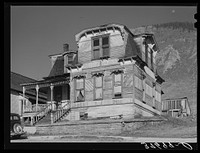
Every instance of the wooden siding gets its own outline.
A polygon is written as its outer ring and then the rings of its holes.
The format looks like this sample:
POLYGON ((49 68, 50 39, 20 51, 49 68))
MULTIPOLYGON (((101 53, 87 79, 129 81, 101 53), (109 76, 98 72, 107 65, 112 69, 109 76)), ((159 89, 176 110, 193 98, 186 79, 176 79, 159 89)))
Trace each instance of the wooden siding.
POLYGON ((160 111, 161 111, 162 104, 160 104, 162 103, 156 100, 155 101, 155 108, 160 111))
POLYGON ((145 94, 145 101, 147 105, 152 106, 153 106, 153 98, 151 97, 147 94, 145 94))
POLYGON ((131 94, 133 94, 133 74, 131 73, 126 73, 124 74, 123 83, 123 95, 122 93, 123 97, 132 97, 131 94))
POLYGON ((84 63, 91 61, 92 57, 91 49, 90 51, 86 51, 82 52, 80 51, 78 54, 78 62, 83 64, 84 63))
POLYGON ((104 90, 103 93, 104 91, 103 95, 103 99, 112 99, 113 98, 112 94, 113 96, 113 90, 111 89, 107 89, 105 90, 104 88, 104 90))
POLYGON ((73 80, 71 76, 70 79, 70 101, 73 102, 75 101, 75 97, 73 96, 75 96, 74 93, 75 92, 74 85, 74 78, 73 80))
MULTIPOLYGON (((117 32, 111 32, 110 35, 109 39, 110 41, 109 49, 110 51, 110 57, 112 58, 116 58, 123 57, 125 53, 124 48, 124 42, 122 38, 121 34, 118 33, 120 32, 115 31, 117 32)), ((78 62, 84 64, 82 63, 86 63, 92 60, 92 36, 88 36, 87 38, 81 39, 78 43, 79 48, 78 49, 78 62)), ((98 36, 101 37, 101 35, 98 36)))
POLYGON ((124 57, 124 46, 116 46, 118 47, 114 47, 110 48, 110 57, 113 58, 117 58, 124 57))
POLYGON ((135 88, 135 98, 141 101, 142 101, 143 93, 143 91, 142 91, 137 88, 135 88))
POLYGON ((87 111, 88 115, 89 118, 104 117, 114 116, 119 115, 127 116, 135 114, 134 113, 134 104, 125 104, 123 105, 115 105, 105 106, 93 107, 89 107, 87 111))
POLYGON ((145 82, 147 84, 151 87, 153 87, 153 83, 151 78, 150 80, 150 77, 146 77, 145 82))
POLYGON ((135 76, 140 77, 138 78, 143 79, 143 74, 142 76, 143 72, 142 69, 135 65, 134 66, 134 72, 135 76))
POLYGON ((10 97, 10 112, 12 113, 16 113, 20 115, 21 115, 22 105, 22 103, 20 99, 19 100, 19 95, 13 94, 11 94, 10 97))
POLYGON ((121 34, 117 34, 115 35, 111 35, 110 38, 110 46, 111 48, 119 46, 123 46, 124 44, 124 40, 122 38, 121 34))
POLYGON ((160 93, 161 93, 161 85, 157 83, 156 84, 155 88, 156 90, 157 91, 160 93))

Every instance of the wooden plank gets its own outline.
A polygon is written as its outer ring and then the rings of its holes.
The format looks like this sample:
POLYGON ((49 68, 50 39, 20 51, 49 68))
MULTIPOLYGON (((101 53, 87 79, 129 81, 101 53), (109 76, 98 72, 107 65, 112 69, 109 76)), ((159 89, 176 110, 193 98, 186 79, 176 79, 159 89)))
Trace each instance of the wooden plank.
POLYGON ((103 88, 105 91, 109 89, 112 89, 112 75, 105 75, 103 79, 104 79, 103 86, 103 88))
POLYGON ((115 47, 124 45, 124 42, 122 38, 121 34, 118 34, 110 36, 110 47, 115 47))
POLYGON ((123 98, 132 98, 133 96, 133 90, 132 93, 128 92, 124 92, 123 94, 123 98))
POLYGON ((103 99, 112 99, 112 89, 104 89, 103 92, 103 99))
POLYGON ((143 74, 142 76, 143 72, 142 69, 138 67, 138 66, 134 64, 134 72, 135 76, 140 77, 138 78, 143 79, 143 74))
POLYGON ((151 97, 147 94, 145 94, 145 100, 146 104, 150 105, 148 106, 153 106, 153 98, 151 97))
POLYGON ((91 50, 89 51, 83 51, 85 52, 79 51, 78 55, 78 59, 79 63, 85 63, 91 61, 92 57, 92 53, 91 50))
POLYGON ((143 92, 142 94, 143 91, 142 91, 137 88, 135 88, 135 98, 141 101, 142 101, 143 92))
POLYGON ((85 91, 85 101, 89 101, 93 100, 93 90, 89 91, 85 91))
POLYGON ((110 57, 113 58, 117 58, 124 57, 125 53, 125 50, 123 45, 121 46, 119 46, 110 48, 110 57))
POLYGON ((124 114, 122 115, 129 115, 134 113, 134 108, 133 104, 124 104, 122 105, 114 105, 106 106, 92 107, 88 108, 87 113, 88 113, 88 117, 94 118, 99 117, 106 117, 118 115, 124 114))

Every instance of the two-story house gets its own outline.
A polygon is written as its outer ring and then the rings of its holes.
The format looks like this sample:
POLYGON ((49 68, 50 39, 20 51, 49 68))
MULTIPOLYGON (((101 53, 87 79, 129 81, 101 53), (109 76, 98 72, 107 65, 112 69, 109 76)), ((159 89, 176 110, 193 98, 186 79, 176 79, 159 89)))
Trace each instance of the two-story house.
POLYGON ((126 26, 117 24, 109 24, 83 30, 77 34, 75 37, 77 44, 78 50, 69 50, 69 45, 64 43, 64 50, 62 53, 49 56, 52 63, 52 68, 49 76, 40 81, 33 83, 21 85, 25 88, 33 87, 38 89, 43 87, 48 88, 48 94, 47 99, 52 108, 46 107, 55 110, 52 114, 52 123, 58 121, 62 116, 62 119, 71 120, 89 119, 106 117, 119 116, 124 117, 146 116, 161 115, 161 93, 162 95, 161 85, 164 80, 156 73, 156 66, 155 57, 159 49, 153 34, 146 33, 134 35, 126 26))

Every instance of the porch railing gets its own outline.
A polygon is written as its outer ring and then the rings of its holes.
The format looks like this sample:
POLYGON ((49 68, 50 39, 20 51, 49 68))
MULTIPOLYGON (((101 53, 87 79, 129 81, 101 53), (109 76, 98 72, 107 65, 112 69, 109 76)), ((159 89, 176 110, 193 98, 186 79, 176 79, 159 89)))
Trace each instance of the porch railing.
POLYGON ((62 105, 64 106, 60 105, 59 105, 57 110, 53 115, 53 121, 52 122, 54 123, 58 121, 63 117, 66 116, 70 111, 71 107, 70 103, 71 105, 70 101, 66 101, 66 104, 62 105))
MULTIPOLYGON (((36 104, 32 105, 26 106, 24 106, 24 113, 32 112, 36 112, 36 104)), ((47 104, 38 104, 37 107, 37 112, 39 112, 43 110, 47 107, 47 104)))
POLYGON ((34 125, 35 124, 45 116, 52 110, 52 104, 50 103, 51 104, 47 104, 46 107, 39 112, 35 115, 34 120, 32 124, 34 125))

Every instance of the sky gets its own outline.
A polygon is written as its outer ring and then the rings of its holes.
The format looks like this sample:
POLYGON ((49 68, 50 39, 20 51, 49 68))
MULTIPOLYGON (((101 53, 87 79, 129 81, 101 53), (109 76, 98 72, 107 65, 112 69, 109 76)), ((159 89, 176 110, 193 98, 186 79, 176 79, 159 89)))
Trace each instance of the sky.
POLYGON ((48 55, 55 54, 63 52, 63 44, 68 43, 70 49, 77 50, 77 45, 75 39, 75 35, 85 29, 109 23, 116 23, 125 25, 130 29, 142 26, 177 21, 184 21, 195 22, 193 15, 197 12, 196 6, 11 6, 11 55, 11 71, 15 72, 34 79, 39 80, 49 75, 51 67, 51 63, 48 55))

